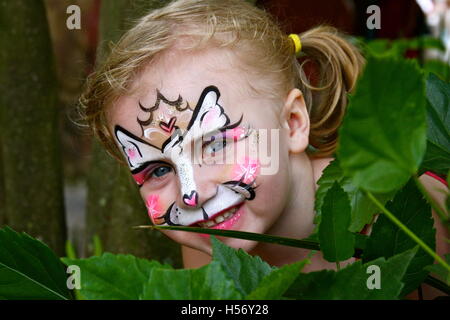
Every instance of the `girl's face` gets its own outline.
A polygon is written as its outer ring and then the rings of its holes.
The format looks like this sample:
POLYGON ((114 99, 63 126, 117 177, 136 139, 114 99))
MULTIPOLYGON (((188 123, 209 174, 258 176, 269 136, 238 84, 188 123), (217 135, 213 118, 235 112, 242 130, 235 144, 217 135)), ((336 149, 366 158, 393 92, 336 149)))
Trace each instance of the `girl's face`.
MULTIPOLYGON (((133 94, 119 98, 111 108, 109 114, 110 127, 138 185, 152 222, 157 225, 181 225, 264 233, 281 218, 281 214, 286 206, 291 184, 288 151, 286 140, 287 130, 280 128, 278 114, 282 103, 254 93, 250 86, 256 87, 266 80, 243 73, 235 64, 232 54, 223 49, 209 49, 195 54, 189 54, 173 51, 164 55, 147 67, 133 82, 133 94)), ((209 237, 201 234, 177 231, 162 231, 180 244, 211 253, 209 237)), ((227 245, 249 251, 255 246, 256 242, 230 238, 219 238, 227 245)))

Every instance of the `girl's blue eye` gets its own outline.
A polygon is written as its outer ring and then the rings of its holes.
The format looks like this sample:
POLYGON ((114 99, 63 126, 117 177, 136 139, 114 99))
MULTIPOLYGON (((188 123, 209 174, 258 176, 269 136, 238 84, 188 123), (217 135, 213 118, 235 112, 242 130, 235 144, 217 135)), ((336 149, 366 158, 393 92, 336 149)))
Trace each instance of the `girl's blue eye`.
POLYGON ((152 176, 156 177, 160 177, 163 176, 168 173, 172 171, 172 168, 168 166, 161 166, 157 168, 152 172, 152 176))
POLYGON ((226 147, 227 143, 228 142, 224 139, 222 140, 220 140, 212 142, 206 145, 204 152, 208 154, 213 154, 217 152, 226 147))

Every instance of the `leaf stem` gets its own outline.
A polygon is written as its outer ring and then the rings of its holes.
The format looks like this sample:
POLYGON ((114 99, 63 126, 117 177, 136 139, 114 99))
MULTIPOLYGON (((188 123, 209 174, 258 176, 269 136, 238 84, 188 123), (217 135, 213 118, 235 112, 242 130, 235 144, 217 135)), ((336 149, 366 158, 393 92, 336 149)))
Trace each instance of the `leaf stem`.
POLYGON ((450 295, 450 288, 447 284, 440 280, 432 276, 428 275, 423 282, 439 290, 448 295, 450 295))
POLYGON ((388 218, 398 227, 402 230, 413 240, 424 250, 436 260, 440 264, 447 270, 450 271, 450 266, 425 243, 418 237, 408 228, 399 220, 395 216, 395 215, 388 210, 375 198, 371 192, 365 192, 369 198, 388 218))
POLYGON ((434 199, 433 199, 425 188, 421 181, 419 179, 416 173, 413 177, 413 178, 417 186, 420 191, 424 196, 427 201, 439 216, 443 223, 447 225, 447 227, 450 227, 450 223, 449 218, 442 208, 438 205, 434 199))
MULTIPOLYGON (((321 250, 319 244, 316 240, 308 239, 296 239, 277 236, 248 232, 229 230, 223 230, 194 227, 172 226, 164 226, 142 225, 140 226, 135 226, 136 229, 141 229, 170 230, 186 231, 190 232, 208 234, 212 235, 236 238, 256 241, 300 248, 312 250, 321 250)), ((361 239, 355 246, 355 251, 353 256, 359 258, 362 254, 363 250, 359 246, 364 245, 361 239)))
POLYGON ((247 232, 238 231, 230 230, 225 230, 207 229, 196 227, 172 226, 153 226, 145 225, 143 226, 137 226, 134 228, 147 228, 159 230, 171 230, 186 231, 190 232, 208 234, 212 235, 230 237, 242 239, 258 241, 294 247, 307 249, 314 250, 321 250, 318 242, 311 240, 294 239, 277 236, 247 232))

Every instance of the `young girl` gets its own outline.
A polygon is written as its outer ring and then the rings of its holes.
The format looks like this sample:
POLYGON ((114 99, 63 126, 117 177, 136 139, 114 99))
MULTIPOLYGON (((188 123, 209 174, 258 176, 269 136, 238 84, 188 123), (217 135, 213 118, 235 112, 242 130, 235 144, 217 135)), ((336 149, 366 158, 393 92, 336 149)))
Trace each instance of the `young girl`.
MULTIPOLYGON (((246 231, 295 238, 306 238, 313 232, 314 200, 317 181, 332 158, 337 142, 337 132, 347 105, 347 94, 351 92, 363 67, 364 59, 356 48, 330 27, 318 27, 297 36, 284 34, 265 12, 241 0, 179 0, 146 15, 121 38, 102 67, 90 77, 82 102, 90 125, 109 151, 130 168, 153 223, 159 225, 177 225, 246 231), (310 70, 315 70, 308 78, 305 74, 305 65, 298 62, 298 54, 311 61, 310 70), (268 149, 273 152, 265 158, 268 149)), ((270 264, 278 266, 305 258, 309 251, 301 249, 230 238, 219 238, 226 244, 259 256, 270 264)), ((210 238, 194 233, 175 231, 162 231, 169 237, 181 244, 185 268, 198 267, 209 262, 211 251, 210 238)), ((316 253, 306 271, 335 267, 316 253)))

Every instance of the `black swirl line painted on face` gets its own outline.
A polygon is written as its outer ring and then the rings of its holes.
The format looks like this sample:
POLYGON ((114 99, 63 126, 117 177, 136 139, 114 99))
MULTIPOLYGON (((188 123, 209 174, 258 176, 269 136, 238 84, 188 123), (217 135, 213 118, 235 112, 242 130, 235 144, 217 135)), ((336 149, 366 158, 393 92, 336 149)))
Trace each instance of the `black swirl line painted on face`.
MULTIPOLYGON (((163 102, 170 106, 175 108, 176 110, 180 112, 184 111, 188 109, 191 110, 189 103, 187 101, 185 107, 182 107, 183 99, 180 94, 176 100, 168 100, 163 94, 162 96, 161 92, 156 88, 157 96, 156 100, 153 106, 148 108, 143 106, 140 102, 138 103, 141 110, 149 114, 147 120, 142 120, 137 116, 137 121, 140 126, 142 132, 142 136, 144 136, 144 127, 150 125, 153 120, 153 112, 158 110, 161 102, 163 102)), ((162 127, 169 125, 166 123, 162 123, 162 127)), ((175 119, 170 121, 176 121, 176 116, 175 119)), ((159 123, 159 124, 161 128, 161 123, 159 123)))

